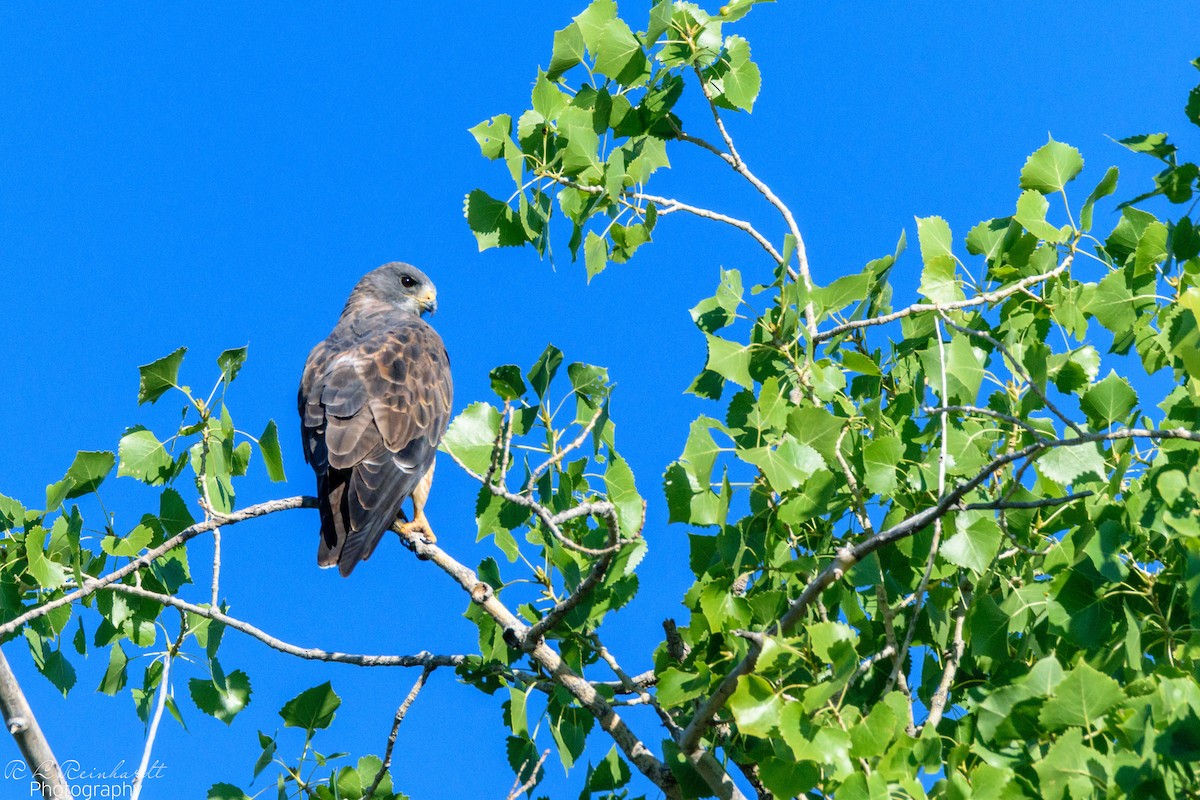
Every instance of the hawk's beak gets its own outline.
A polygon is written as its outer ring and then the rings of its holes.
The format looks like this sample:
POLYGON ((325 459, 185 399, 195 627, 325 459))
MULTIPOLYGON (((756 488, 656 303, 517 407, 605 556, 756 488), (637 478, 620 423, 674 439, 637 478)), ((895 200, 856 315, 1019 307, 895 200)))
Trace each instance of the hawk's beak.
POLYGON ((419 301, 422 311, 430 313, 435 313, 437 308, 436 294, 428 293, 419 298, 419 301))

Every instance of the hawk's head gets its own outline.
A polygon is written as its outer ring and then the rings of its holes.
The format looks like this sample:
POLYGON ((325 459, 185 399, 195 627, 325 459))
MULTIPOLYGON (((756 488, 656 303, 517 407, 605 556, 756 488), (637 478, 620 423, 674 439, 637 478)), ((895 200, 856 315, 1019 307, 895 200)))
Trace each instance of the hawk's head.
POLYGON ((390 262, 368 273, 358 282, 350 298, 370 298, 377 301, 381 301, 417 315, 436 311, 436 289, 430 279, 419 269, 403 262, 390 262))

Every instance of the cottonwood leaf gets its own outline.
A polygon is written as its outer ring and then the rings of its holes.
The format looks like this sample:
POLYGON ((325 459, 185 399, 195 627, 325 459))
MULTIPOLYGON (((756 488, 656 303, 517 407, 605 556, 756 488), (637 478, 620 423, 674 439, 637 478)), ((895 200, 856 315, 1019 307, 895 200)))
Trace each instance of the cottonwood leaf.
POLYGON ((729 701, 729 707, 737 723, 739 732, 747 735, 767 737, 778 728, 784 703, 767 680, 757 675, 743 675, 738 679, 737 686, 729 701))
POLYGON ((1107 377, 1090 388, 1081 398, 1080 405, 1089 418, 1106 425, 1125 418, 1137 404, 1137 394, 1126 380, 1112 371, 1107 377))
POLYGON ((1020 175, 1020 188, 1033 190, 1046 194, 1061 191, 1065 185, 1076 177, 1084 166, 1084 161, 1077 149, 1069 145, 1051 139, 1027 158, 1020 175))
POLYGON ((304 728, 310 737, 315 730, 326 728, 330 725, 341 702, 340 697, 333 691, 330 682, 326 682, 306 690, 285 704, 279 712, 286 727, 304 728))
POLYGON ((139 367, 140 379, 138 398, 139 405, 147 402, 154 403, 170 388, 177 386, 179 368, 187 348, 182 346, 172 353, 148 364, 139 367))
POLYGON ((1063 486, 1067 486, 1088 475, 1103 481, 1107 471, 1104 460, 1096 446, 1090 442, 1076 446, 1060 446, 1054 447, 1040 457, 1036 463, 1039 470, 1046 477, 1063 486))
POLYGON ((486 472, 491 462, 493 449, 501 423, 501 414, 495 407, 483 402, 478 402, 469 406, 451 422, 441 442, 441 447, 473 472, 480 475, 486 472))
POLYGON ((1072 726, 1091 728, 1115 705, 1126 697, 1118 681, 1092 668, 1086 661, 1081 661, 1058 685, 1043 707, 1039 715, 1039 720, 1048 730, 1059 730, 1072 726))

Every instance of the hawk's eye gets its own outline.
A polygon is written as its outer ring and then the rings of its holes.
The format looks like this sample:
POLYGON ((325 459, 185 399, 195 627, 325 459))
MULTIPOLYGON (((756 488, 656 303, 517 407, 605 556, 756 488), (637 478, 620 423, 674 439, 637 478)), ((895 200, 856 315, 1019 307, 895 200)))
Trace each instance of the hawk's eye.
POLYGON ((401 283, 403 287, 407 288, 411 288, 417 285, 417 281, 411 276, 406 274, 401 276, 401 283))

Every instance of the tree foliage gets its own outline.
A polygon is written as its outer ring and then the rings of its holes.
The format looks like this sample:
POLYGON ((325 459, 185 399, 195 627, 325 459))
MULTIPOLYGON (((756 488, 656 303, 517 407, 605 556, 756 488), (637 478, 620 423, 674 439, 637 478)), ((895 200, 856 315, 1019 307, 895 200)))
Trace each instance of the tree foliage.
MULTIPOLYGON (((740 154, 722 118, 751 111, 763 81, 746 39, 729 31, 757 2, 733 0, 713 15, 690 3, 655 3, 647 21, 622 19, 613 0, 596 0, 558 32, 523 113, 497 115, 471 129, 484 158, 503 163, 516 190, 506 202, 478 188, 466 195, 465 217, 481 248, 527 245, 547 256, 562 239, 591 279, 648 246, 661 219, 682 211, 745 236, 756 266, 721 271, 713 294, 690 309, 708 355, 688 391, 711 402, 711 411, 679 429, 681 455, 663 470, 661 495, 635 476, 618 448, 607 372, 548 347, 528 368, 500 365, 489 374, 494 397, 469 404, 450 426, 442 448, 480 488, 473 518, 494 552, 472 571, 440 548, 411 538, 407 544, 470 594, 466 615, 479 629, 477 654, 361 657, 309 651, 306 657, 424 668, 407 705, 432 669, 453 668, 463 682, 498 698, 516 794, 536 792, 549 745, 589 797, 629 797, 648 788, 668 797, 1200 797, 1200 430, 1200 236, 1190 218, 1200 174, 1160 132, 1120 140, 1162 165, 1150 189, 1116 205, 1110 231, 1096 229, 1096 208, 1118 192, 1118 169, 1087 170, 1079 150, 1050 138, 1020 168, 1012 205, 957 237, 942 217, 917 218, 918 255, 899 246, 850 275, 829 276, 809 265, 798 221, 740 154), (667 621, 649 673, 629 675, 603 639, 639 588, 646 502, 665 503, 672 527, 653 536, 687 536, 694 581, 681 598, 686 618, 667 621), (779 216, 778 229, 767 233, 729 214, 647 191, 674 148, 698 148, 745 180, 779 216), (901 258, 920 274, 918 296, 901 302, 889 281, 901 258), (709 114, 687 122, 675 114, 684 92, 696 92, 709 114), (583 761, 597 740, 612 741, 603 759, 583 761), (653 711, 630 726, 629 705, 653 711)), ((303 497, 237 510, 236 484, 257 449, 271 479, 284 479, 274 422, 255 440, 236 429, 222 398, 247 356, 244 348, 221 354, 217 387, 204 399, 179 383, 182 349, 141 368, 140 402, 183 394, 188 411, 169 437, 130 427, 114 452, 82 452, 36 510, 0 495, 2 634, 24 635, 40 672, 66 694, 76 683, 69 650, 109 649, 102 693, 130 693, 143 720, 179 712, 165 682, 172 658, 189 651, 210 673, 186 683, 196 708, 228 723, 254 698, 250 673, 220 664, 220 642, 227 629, 273 639, 228 616, 217 595, 193 602, 187 540, 262 514, 312 504, 303 497), (158 507, 127 532, 108 529, 96 553, 81 544, 82 512, 66 501, 95 492, 113 470, 158 490, 158 507), (129 676, 130 651, 158 653, 141 676, 129 676), (178 611, 178 636, 158 641, 169 607, 178 611), (204 512, 197 523, 185 494, 204 512)), ((327 682, 283 704, 281 732, 260 735, 255 775, 272 766, 281 796, 398 798, 384 756, 326 757, 312 747, 341 702, 327 682), (300 763, 281 757, 280 747, 303 732, 300 763)), ((1186 118, 1200 126, 1200 86, 1187 99, 1186 118)), ((245 798, 241 788, 219 782, 209 798, 245 798)))

